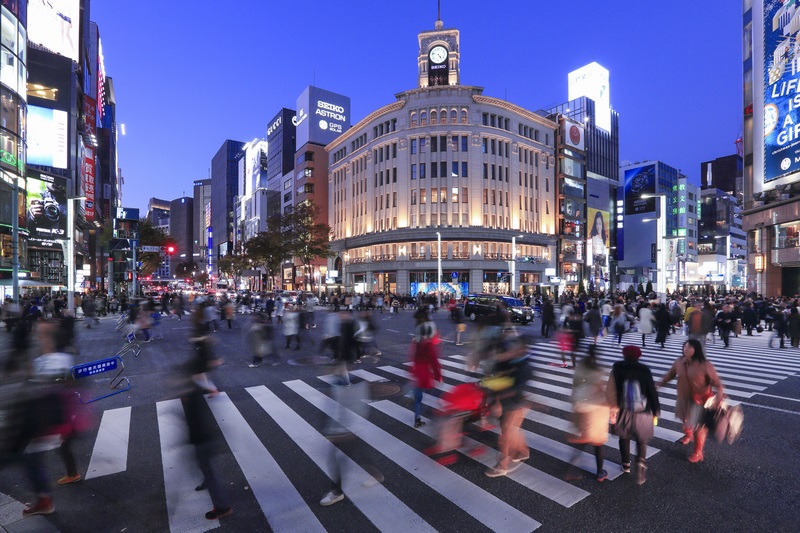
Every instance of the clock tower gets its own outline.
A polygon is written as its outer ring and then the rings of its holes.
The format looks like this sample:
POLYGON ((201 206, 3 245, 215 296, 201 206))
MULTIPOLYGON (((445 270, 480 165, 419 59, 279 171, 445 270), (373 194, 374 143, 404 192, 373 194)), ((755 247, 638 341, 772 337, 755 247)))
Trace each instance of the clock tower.
POLYGON ((455 29, 444 29, 442 20, 438 19, 435 24, 435 30, 421 32, 418 36, 419 45, 418 66, 418 86, 422 88, 447 85, 460 85, 459 61, 460 57, 459 31, 455 29))

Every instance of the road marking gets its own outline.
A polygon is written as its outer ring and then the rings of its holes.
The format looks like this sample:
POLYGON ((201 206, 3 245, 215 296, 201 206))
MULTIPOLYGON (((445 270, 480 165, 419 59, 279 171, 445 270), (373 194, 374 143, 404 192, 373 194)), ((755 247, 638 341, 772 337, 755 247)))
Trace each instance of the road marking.
POLYGON ((360 417, 354 415, 344 416, 341 405, 304 382, 296 380, 283 383, 313 405, 337 421, 362 440, 394 462, 409 473, 436 491, 493 531, 523 532, 536 530, 541 524, 498 498, 416 450, 404 442, 360 417))
POLYGON ((387 328, 387 331, 394 332, 396 333, 399 332, 398 330, 390 329, 387 328))
MULTIPOLYGON (((589 493, 562 480, 539 470, 523 462, 517 470, 507 476, 525 487, 565 507, 570 507, 587 497, 589 493)), ((463 437, 460 450, 482 449, 485 453, 471 458, 489 468, 496 466, 496 450, 488 447, 472 439, 463 437)), ((412 419, 411 411, 387 400, 381 400, 370 404, 370 406, 399 421, 407 423, 412 419)), ((437 439, 436 430, 433 425, 428 424, 417 430, 432 438, 437 439)))
POLYGON ((759 392, 758 392, 754 394, 757 395, 766 396, 768 397, 785 400, 797 402, 800 402, 800 399, 794 398, 790 398, 782 396, 773 395, 759 392))
POLYGON ((125 471, 127 467, 127 459, 130 427, 131 407, 126 407, 104 411, 85 479, 90 479, 125 471))
POLYGON ((180 398, 156 403, 161 447, 164 485, 170 532, 201 532, 218 527, 218 523, 210 522, 204 518, 204 513, 213 507, 209 493, 205 491, 195 491, 194 487, 201 483, 203 478, 196 461, 194 446, 188 442, 188 428, 180 398))
POLYGON ((224 391, 223 391, 218 397, 208 400, 208 404, 242 472, 245 476, 272 530, 278 532, 304 531, 308 532, 315 531, 324 532, 325 529, 312 512, 295 487, 224 391))
POLYGON ((796 415, 800 415, 800 412, 768 406, 757 404, 746 402, 741 402, 741 405, 745 405, 764 409, 776 411, 796 415))
MULTIPOLYGON (((433 532, 435 530, 381 484, 375 484, 371 475, 350 458, 343 454, 330 442, 264 386, 258 386, 245 389, 266 412, 330 479, 334 475, 331 459, 335 453, 342 464, 340 470, 346 472, 342 479, 342 489, 352 503, 381 531, 407 532, 412 531, 433 532)), ((303 524, 297 523, 296 530, 303 530, 303 524)))

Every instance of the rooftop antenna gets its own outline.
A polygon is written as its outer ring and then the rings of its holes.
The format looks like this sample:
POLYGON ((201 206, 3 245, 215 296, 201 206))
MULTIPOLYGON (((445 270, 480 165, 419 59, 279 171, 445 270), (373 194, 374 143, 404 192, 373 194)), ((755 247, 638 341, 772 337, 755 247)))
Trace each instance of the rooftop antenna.
POLYGON ((441 0, 437 0, 437 21, 441 21, 441 0))

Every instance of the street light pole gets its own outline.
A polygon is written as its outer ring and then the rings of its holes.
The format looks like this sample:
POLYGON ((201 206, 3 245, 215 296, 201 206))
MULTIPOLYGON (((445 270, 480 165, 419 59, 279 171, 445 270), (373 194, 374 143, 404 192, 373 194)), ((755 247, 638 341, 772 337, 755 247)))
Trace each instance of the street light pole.
POLYGON ((510 273, 510 284, 509 291, 511 296, 513 296, 515 291, 514 290, 516 286, 516 278, 515 280, 516 272, 516 239, 524 237, 522 236, 524 235, 512 236, 512 248, 511 252, 510 273))
POLYGON ((437 288, 437 299, 438 303, 437 307, 441 307, 441 283, 442 275, 441 252, 441 236, 440 232, 436 232, 437 236, 437 247, 438 245, 437 262, 438 277, 437 288))
POLYGON ((19 299, 19 187, 18 182, 19 178, 12 176, 13 180, 12 207, 12 295, 14 304, 18 306, 17 308, 21 310, 19 299))
MULTIPOLYGON (((659 198, 659 214, 657 219, 656 254, 656 263, 657 275, 656 280, 658 301, 662 303, 665 299, 666 263, 666 251, 663 247, 665 246, 666 228, 666 202, 666 194, 657 193, 655 194, 642 194, 640 198, 659 198)), ((652 220, 644 219, 643 222, 652 220)))
POLYGON ((85 196, 73 197, 68 198, 67 211, 67 253, 66 264, 68 265, 67 310, 75 317, 74 295, 75 283, 75 251, 74 247, 75 235, 75 216, 74 211, 75 207, 74 200, 86 200, 85 196))

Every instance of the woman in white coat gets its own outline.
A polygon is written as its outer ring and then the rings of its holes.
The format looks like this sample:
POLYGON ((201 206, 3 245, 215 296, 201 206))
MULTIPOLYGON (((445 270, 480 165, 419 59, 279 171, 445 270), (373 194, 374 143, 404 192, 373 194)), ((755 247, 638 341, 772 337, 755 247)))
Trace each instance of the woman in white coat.
POLYGON ((639 320, 638 329, 642 336, 642 347, 646 347, 646 335, 654 333, 654 316, 649 302, 645 302, 644 306, 639 311, 639 320))

